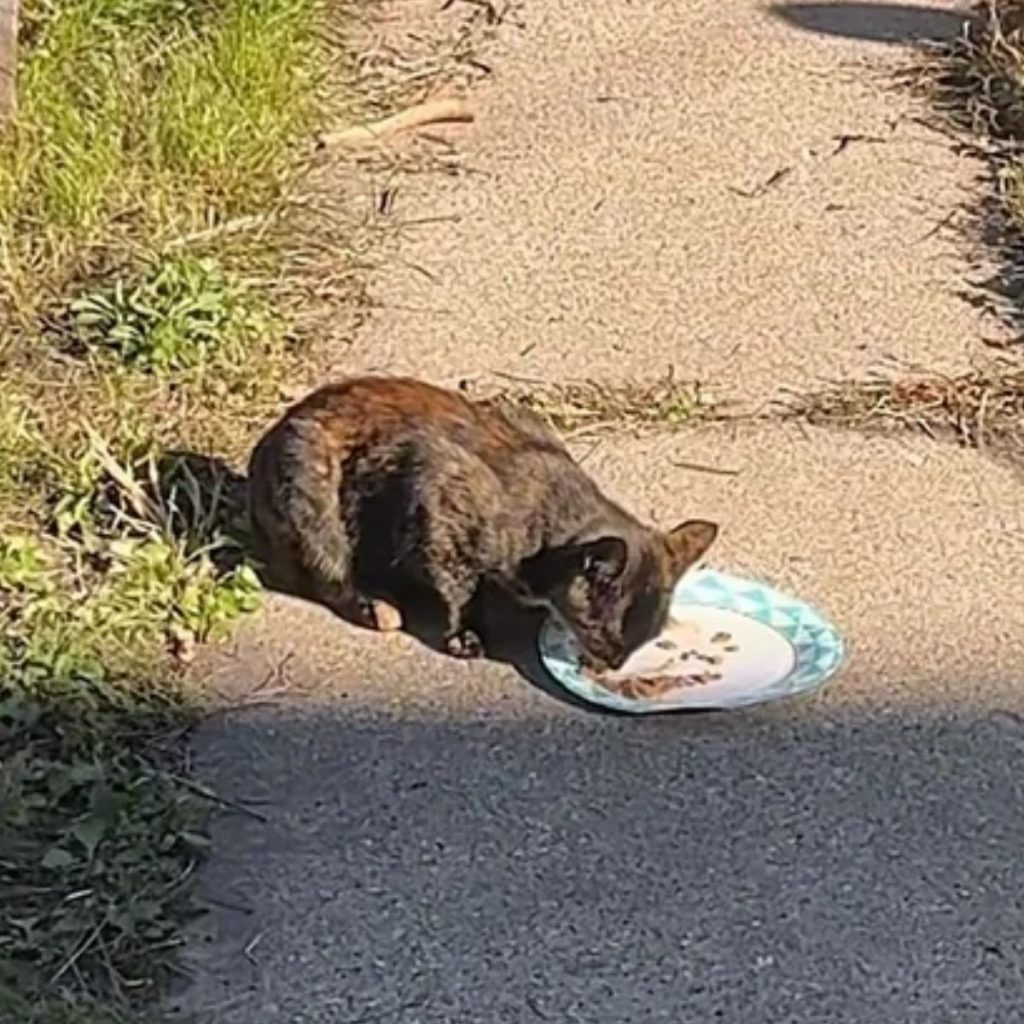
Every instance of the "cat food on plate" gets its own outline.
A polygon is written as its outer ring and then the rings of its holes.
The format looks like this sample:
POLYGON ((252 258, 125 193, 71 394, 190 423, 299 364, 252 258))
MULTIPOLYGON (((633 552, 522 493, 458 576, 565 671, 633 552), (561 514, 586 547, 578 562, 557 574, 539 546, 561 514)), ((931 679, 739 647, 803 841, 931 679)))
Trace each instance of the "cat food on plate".
POLYGON ((660 635, 634 652, 619 671, 593 674, 582 666, 577 642, 569 629, 553 616, 542 629, 539 642, 542 662, 554 678, 578 697, 615 710, 637 713, 687 709, 703 710, 736 708, 807 693, 820 687, 841 667, 845 644, 835 628, 810 606, 762 584, 704 568, 685 575, 674 592, 668 622, 660 635))

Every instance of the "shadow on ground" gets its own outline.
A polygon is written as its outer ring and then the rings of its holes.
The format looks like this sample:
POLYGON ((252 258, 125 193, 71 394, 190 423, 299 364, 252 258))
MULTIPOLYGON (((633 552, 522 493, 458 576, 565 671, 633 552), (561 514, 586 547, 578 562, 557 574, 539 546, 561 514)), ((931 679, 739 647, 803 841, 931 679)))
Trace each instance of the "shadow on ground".
POLYGON ((937 8, 900 4, 868 3, 775 3, 767 7, 772 14, 793 26, 808 32, 865 41, 902 45, 954 39, 962 34, 964 25, 971 15, 965 9, 937 8))
POLYGON ((1010 215, 1000 194, 1004 165, 1000 159, 991 159, 986 185, 987 195, 964 209, 959 232, 969 243, 978 247, 979 255, 975 263, 975 272, 959 292, 962 299, 981 310, 994 321, 1001 321, 1016 331, 1010 341, 981 339, 997 348, 1017 348, 1024 337, 1024 233, 1018 220, 1010 215))
POLYGON ((875 1024, 879 1021, 973 1024, 1014 1018, 1024 977, 1024 859, 1024 721, 1016 708, 871 717, 807 704, 716 717, 631 720, 587 717, 557 707, 483 708, 470 720, 408 720, 347 713, 343 706, 238 712, 209 721, 196 738, 196 763, 202 780, 249 810, 221 817, 203 883, 209 908, 189 952, 194 982, 179 994, 178 1011, 204 1011, 221 1024, 304 1024, 385 1020, 405 1024, 452 1022, 738 1022, 756 1018, 793 1024, 875 1024))

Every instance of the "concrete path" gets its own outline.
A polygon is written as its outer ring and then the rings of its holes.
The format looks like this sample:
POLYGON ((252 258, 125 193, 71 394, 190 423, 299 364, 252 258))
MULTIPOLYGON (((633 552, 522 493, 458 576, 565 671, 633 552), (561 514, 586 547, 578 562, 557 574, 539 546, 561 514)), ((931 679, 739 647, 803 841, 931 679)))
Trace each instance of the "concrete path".
MULTIPOLYGON (((822 698, 732 715, 626 720, 588 712, 562 700, 533 666, 452 663, 408 637, 360 634, 319 610, 280 598, 209 664, 210 688, 245 700, 249 709, 215 715, 195 739, 199 775, 251 811, 221 817, 202 888, 211 905, 187 955, 196 975, 176 1004, 223 1024, 625 1022, 821 1024, 978 1024, 1015 1019, 1024 980, 1024 484, 982 456, 920 439, 878 440, 780 425, 714 425, 680 435, 608 439, 586 461, 595 476, 640 514, 665 521, 696 514, 723 522, 714 564, 766 577, 824 607, 850 638, 851 665, 822 698), (680 460, 729 470, 727 476, 676 468, 680 460)), ((478 94, 483 117, 462 143, 478 176, 403 180, 398 215, 425 223, 401 251, 409 275, 393 267, 375 283, 383 307, 339 366, 407 370, 441 381, 499 370, 543 376, 649 377, 671 363, 745 405, 826 374, 860 373, 890 353, 948 369, 966 366, 981 335, 998 329, 959 297, 968 267, 941 223, 953 220, 979 170, 911 122, 909 105, 866 74, 897 53, 890 44, 802 30, 793 21, 889 40, 921 24, 911 12, 804 9, 784 21, 752 3, 529 1, 523 29, 502 34, 493 83, 478 94), (740 196, 785 168, 794 168, 755 198, 740 196)), ((948 16, 924 12, 924 24, 948 26, 948 16)))
POLYGON ((673 364, 683 376, 709 380, 726 396, 752 403, 827 375, 856 376, 892 356, 940 369, 963 368, 980 336, 999 336, 961 296, 971 271, 954 228, 983 168, 913 119, 920 111, 885 77, 907 51, 805 31, 750 0, 662 0, 641 3, 532 0, 523 7, 526 30, 506 29, 492 82, 477 93, 481 116, 464 143, 471 177, 403 181, 391 217, 410 222, 401 265, 391 266, 373 288, 383 308, 353 351, 344 353, 337 366, 407 371, 439 378, 496 370, 543 377, 648 375, 673 364))

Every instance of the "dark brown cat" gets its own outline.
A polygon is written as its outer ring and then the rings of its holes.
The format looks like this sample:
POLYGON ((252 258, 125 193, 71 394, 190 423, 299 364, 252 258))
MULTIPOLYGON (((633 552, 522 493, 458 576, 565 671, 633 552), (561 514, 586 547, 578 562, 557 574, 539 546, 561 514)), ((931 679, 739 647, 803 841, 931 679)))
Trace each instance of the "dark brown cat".
POLYGON ((301 585, 344 617, 375 626, 374 599, 388 596, 394 575, 428 581, 447 608, 447 650, 462 657, 480 654, 480 639, 463 623, 463 612, 482 580, 497 581, 525 602, 543 604, 557 610, 576 634, 591 669, 615 668, 664 626, 673 585, 713 542, 718 527, 705 521, 686 522, 665 534, 643 525, 602 494, 541 419, 522 409, 504 410, 410 378, 353 378, 317 390, 289 410, 258 444, 250 460, 250 506, 254 531, 272 571, 301 585))

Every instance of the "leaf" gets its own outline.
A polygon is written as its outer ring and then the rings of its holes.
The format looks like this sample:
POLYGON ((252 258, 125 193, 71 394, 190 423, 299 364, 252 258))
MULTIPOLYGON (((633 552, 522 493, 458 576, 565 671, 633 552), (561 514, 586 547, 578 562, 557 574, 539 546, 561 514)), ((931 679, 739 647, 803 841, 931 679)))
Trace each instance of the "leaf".
POLYGON ((40 861, 41 865, 44 869, 55 870, 59 871, 67 868, 76 863, 76 859, 73 854, 59 846, 55 846, 50 848, 40 861))
POLYGON ((107 831, 108 824, 100 815, 92 814, 74 824, 69 831, 72 836, 79 841, 84 848, 90 860, 94 855, 97 848, 107 831))
POLYGON ((92 782, 96 782, 104 777, 104 771, 102 767, 95 762, 87 761, 77 761, 71 768, 69 773, 71 781, 79 785, 92 782))
POLYGON ((209 837, 192 831, 185 831, 180 834, 179 838, 182 843, 195 850, 200 851, 205 851, 210 847, 211 841, 209 837))

